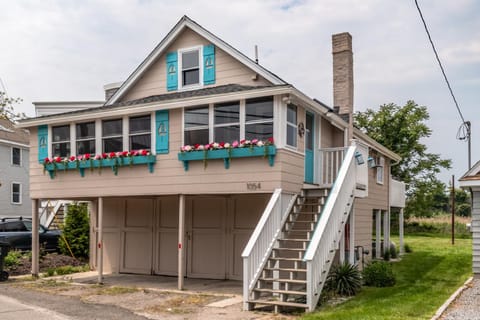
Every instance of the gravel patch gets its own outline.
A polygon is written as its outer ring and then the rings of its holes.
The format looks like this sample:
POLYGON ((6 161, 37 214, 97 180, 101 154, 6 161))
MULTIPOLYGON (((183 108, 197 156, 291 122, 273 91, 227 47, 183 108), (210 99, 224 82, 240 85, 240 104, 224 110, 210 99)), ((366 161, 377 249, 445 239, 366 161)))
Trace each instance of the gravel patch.
POLYGON ((468 284, 466 288, 462 293, 447 309, 440 318, 442 320, 476 320, 480 319, 480 279, 473 279, 473 281, 468 284))

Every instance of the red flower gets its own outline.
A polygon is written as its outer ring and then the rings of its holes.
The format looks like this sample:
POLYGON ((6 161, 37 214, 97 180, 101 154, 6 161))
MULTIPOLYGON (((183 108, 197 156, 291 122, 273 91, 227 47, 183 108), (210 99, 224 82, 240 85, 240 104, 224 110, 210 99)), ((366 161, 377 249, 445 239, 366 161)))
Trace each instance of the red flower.
POLYGON ((110 152, 109 157, 111 158, 115 158, 116 157, 116 153, 114 152, 110 152))
POLYGON ((148 155, 148 151, 146 150, 142 150, 140 151, 142 156, 144 156, 148 155))
POLYGON ((131 151, 130 154, 130 156, 138 156, 139 154, 139 152, 134 150, 135 151, 131 151))
POLYGON ((102 153, 102 155, 101 155, 103 159, 104 159, 108 157, 107 153, 102 153))
POLYGON ((45 163, 50 163, 51 161, 47 156, 44 160, 45 163))
POLYGON ((128 156, 129 152, 127 151, 123 151, 121 154, 121 156, 125 157, 128 156))
POLYGON ((90 154, 88 153, 86 154, 84 154, 83 157, 84 160, 89 160, 90 158, 90 154))
POLYGON ((219 145, 221 148, 224 148, 225 144, 225 142, 220 142, 219 145))
POLYGON ((274 144, 274 140, 273 137, 271 137, 267 139, 270 144, 274 144))
POLYGON ((73 156, 70 156, 69 160, 71 161, 75 161, 76 159, 76 157, 72 155, 73 156))
POLYGON ((60 163, 62 160, 62 158, 60 157, 55 157, 55 159, 54 159, 56 163, 60 163))

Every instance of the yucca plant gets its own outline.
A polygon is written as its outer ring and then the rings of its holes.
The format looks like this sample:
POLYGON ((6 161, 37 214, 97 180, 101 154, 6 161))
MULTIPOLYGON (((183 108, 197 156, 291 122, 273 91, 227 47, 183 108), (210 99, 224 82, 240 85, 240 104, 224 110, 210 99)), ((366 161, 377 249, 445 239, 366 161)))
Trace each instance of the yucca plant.
POLYGON ((356 294, 361 288, 362 281, 361 278, 361 274, 356 265, 349 264, 347 261, 343 263, 338 265, 333 266, 327 278, 326 285, 326 290, 332 291, 336 294, 344 296, 352 296, 356 294))

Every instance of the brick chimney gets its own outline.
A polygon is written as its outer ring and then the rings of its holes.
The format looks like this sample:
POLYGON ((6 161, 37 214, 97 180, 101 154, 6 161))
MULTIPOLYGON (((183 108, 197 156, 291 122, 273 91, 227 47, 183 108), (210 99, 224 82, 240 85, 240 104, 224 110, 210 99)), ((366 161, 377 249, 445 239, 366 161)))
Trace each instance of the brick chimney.
POLYGON ((352 37, 348 32, 341 33, 332 35, 333 74, 333 102, 334 108, 338 107, 340 117, 341 116, 349 122, 349 141, 352 137, 353 125, 353 121, 352 117, 353 111, 354 86, 353 79, 353 62, 352 41, 352 37))

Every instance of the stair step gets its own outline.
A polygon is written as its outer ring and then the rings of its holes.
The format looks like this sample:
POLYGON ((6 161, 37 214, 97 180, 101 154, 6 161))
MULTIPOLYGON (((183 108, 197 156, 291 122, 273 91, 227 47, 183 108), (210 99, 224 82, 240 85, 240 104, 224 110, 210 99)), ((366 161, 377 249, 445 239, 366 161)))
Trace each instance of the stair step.
POLYGON ((270 257, 269 260, 287 261, 293 261, 304 262, 303 259, 299 258, 295 258, 279 257, 270 257))
POLYGON ((285 238, 280 238, 277 240, 281 241, 285 241, 300 242, 310 242, 310 239, 305 239, 293 238, 289 239, 285 238))
POLYGON ((277 289, 259 288, 254 288, 253 291, 261 292, 274 293, 284 294, 299 295, 306 295, 306 292, 304 291, 283 290, 277 289))
POLYGON ((273 271, 277 271, 294 272, 302 272, 302 273, 307 271, 306 269, 296 268, 287 268, 269 267, 265 267, 264 270, 273 271))
POLYGON ((273 250, 274 250, 281 251, 279 250, 290 251, 299 252, 306 251, 306 249, 300 248, 286 248, 283 247, 279 248, 273 248, 273 250))
POLYGON ((307 309, 309 305, 305 304, 292 302, 281 301, 275 300, 249 300, 248 302, 250 303, 268 305, 275 305, 288 307, 299 308, 303 308, 307 309))
POLYGON ((307 281, 305 280, 290 279, 282 278, 259 278, 259 280, 269 282, 278 282, 287 283, 302 284, 306 284, 307 281))

